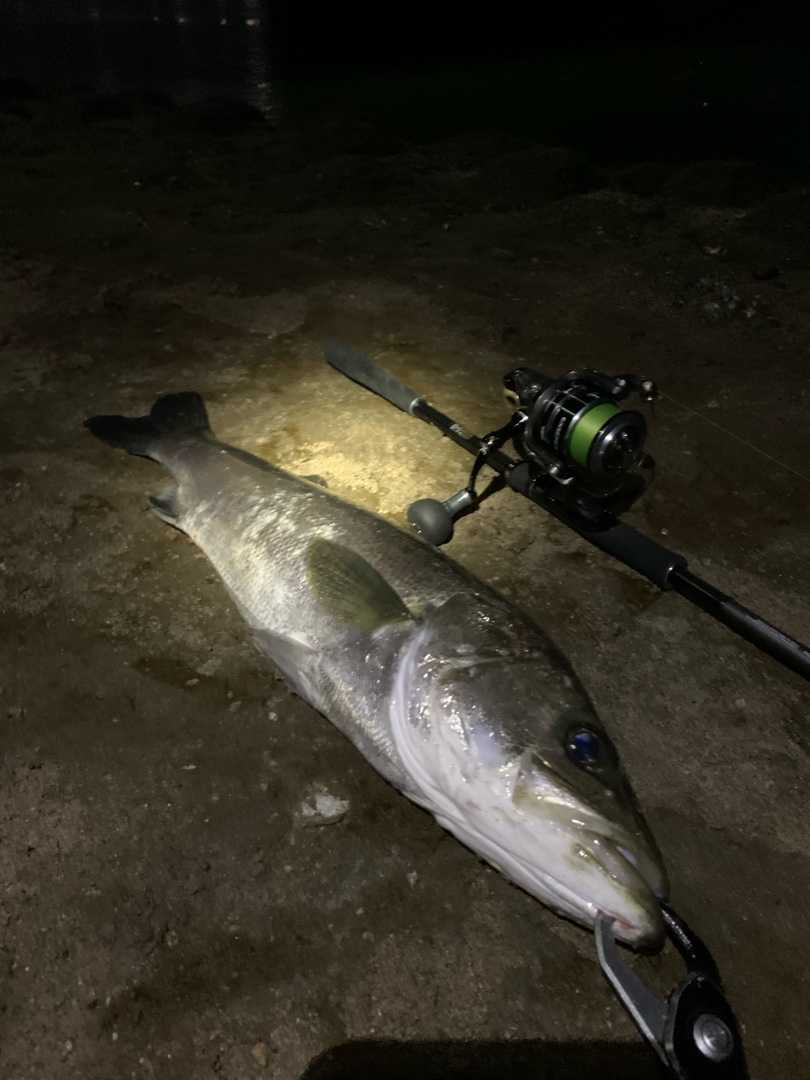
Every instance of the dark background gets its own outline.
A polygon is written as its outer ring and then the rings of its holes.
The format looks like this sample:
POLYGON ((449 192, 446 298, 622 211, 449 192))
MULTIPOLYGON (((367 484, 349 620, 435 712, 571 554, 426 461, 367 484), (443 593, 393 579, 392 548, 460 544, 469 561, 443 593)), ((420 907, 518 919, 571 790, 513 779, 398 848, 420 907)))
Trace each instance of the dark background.
POLYGON ((243 100, 271 114, 274 121, 312 119, 325 100, 352 115, 367 115, 389 136, 428 138, 486 127, 580 147, 603 160, 754 158, 791 170, 806 168, 810 144, 807 122, 810 82, 798 15, 787 5, 715 3, 590 5, 462 4, 295 3, 260 0, 148 0, 142 3, 1 1, 0 21, 0 99, 19 93, 19 81, 41 90, 108 96, 148 89, 184 103, 213 97, 243 100), (244 20, 258 15, 260 24, 247 31, 244 20))

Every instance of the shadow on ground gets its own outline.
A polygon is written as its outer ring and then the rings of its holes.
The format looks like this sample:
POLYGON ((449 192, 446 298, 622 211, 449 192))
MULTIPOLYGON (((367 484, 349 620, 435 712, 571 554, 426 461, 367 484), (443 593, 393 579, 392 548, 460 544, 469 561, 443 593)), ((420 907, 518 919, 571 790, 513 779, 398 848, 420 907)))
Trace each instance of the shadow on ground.
POLYGON ((310 1064, 300 1080, 353 1080, 360 1077, 384 1077, 388 1080, 409 1080, 416 1075, 425 1080, 500 1080, 579 1080, 586 1076, 606 1076, 628 1080, 654 1080, 663 1076, 650 1050, 643 1046, 602 1043, 560 1043, 531 1040, 510 1042, 490 1041, 455 1042, 451 1041, 399 1042, 391 1040, 349 1042, 327 1051, 310 1064))

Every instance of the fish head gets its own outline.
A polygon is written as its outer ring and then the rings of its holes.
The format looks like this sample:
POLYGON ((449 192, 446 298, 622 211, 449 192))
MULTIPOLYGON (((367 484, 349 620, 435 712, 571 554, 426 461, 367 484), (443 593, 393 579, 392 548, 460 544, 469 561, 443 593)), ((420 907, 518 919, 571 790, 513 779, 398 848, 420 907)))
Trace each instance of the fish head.
POLYGON ((551 904, 589 927, 600 913, 612 918, 617 938, 639 948, 658 948, 664 943, 665 930, 659 904, 668 894, 668 881, 660 852, 640 810, 617 749, 592 707, 582 705, 561 709, 555 718, 549 717, 548 736, 531 745, 513 765, 510 815, 520 818, 520 827, 504 830, 510 836, 522 835, 513 847, 513 856, 526 858, 530 880, 535 876, 552 894, 551 904), (523 826, 532 834, 532 844, 526 852, 523 826), (550 866, 544 863, 546 851, 550 856, 550 866))
POLYGON ((424 617, 398 673, 391 724, 402 762, 418 789, 417 798, 456 836, 519 885, 558 912, 590 927, 601 913, 613 919, 615 937, 637 948, 657 948, 663 943, 665 931, 659 901, 668 894, 666 874, 658 848, 642 816, 617 749, 565 660, 536 626, 509 607, 458 596, 424 617))

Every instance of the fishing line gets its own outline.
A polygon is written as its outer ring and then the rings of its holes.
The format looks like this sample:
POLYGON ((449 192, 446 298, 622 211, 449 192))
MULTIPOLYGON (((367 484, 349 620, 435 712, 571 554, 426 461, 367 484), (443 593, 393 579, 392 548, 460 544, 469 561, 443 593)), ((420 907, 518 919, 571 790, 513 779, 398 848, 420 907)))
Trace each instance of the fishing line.
POLYGON ((685 411, 695 416, 724 434, 729 436, 753 451, 806 483, 810 483, 810 478, 798 472, 786 464, 747 440, 696 410, 675 399, 668 393, 659 392, 659 398, 668 400, 685 411))

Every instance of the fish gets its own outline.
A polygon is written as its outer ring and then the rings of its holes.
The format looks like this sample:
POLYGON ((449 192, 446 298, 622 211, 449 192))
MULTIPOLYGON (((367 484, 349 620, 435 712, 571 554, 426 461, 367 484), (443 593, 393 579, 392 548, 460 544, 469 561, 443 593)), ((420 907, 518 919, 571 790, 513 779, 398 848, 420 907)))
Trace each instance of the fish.
POLYGON ((627 777, 618 750, 566 657, 528 614, 419 537, 307 480, 220 440, 213 433, 202 396, 192 391, 162 395, 144 417, 101 415, 86 419, 85 426, 105 443, 160 463, 173 478, 169 488, 148 500, 157 517, 186 534, 210 560, 259 647, 287 679, 293 691, 332 722, 382 776, 486 862, 557 913, 586 927, 607 916, 619 941, 640 950, 660 949, 666 934, 659 904, 668 894, 666 869, 627 777))

